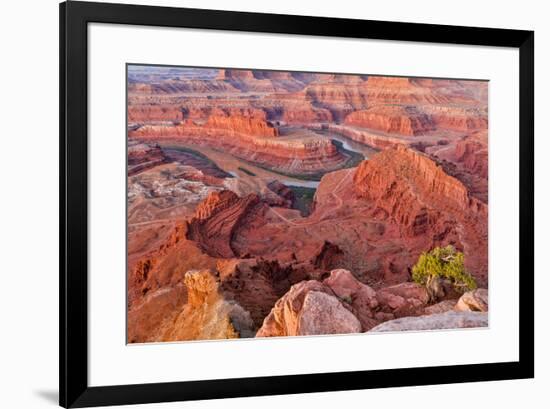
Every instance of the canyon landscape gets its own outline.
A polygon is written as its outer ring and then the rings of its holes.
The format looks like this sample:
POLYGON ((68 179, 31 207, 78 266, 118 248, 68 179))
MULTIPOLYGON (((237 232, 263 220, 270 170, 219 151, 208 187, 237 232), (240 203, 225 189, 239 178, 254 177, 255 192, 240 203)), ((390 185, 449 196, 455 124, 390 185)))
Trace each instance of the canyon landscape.
POLYGON ((488 82, 482 81, 236 69, 127 65, 127 343, 135 343, 428 330, 488 327, 488 82))

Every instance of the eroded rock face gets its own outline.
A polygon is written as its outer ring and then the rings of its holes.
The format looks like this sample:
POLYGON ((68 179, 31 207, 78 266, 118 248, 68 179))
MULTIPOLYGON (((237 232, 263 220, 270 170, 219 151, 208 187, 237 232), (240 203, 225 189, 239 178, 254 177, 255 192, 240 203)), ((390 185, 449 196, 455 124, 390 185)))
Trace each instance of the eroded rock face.
POLYGON ((343 167, 348 160, 329 139, 312 136, 289 139, 277 138, 277 131, 263 119, 255 119, 248 117, 229 116, 215 117, 211 116, 204 125, 191 120, 187 120, 177 124, 144 125, 128 133, 131 138, 149 141, 162 141, 212 147, 228 151, 235 156, 277 170, 292 174, 314 174, 343 167))
POLYGON ((160 148, 157 144, 152 144, 150 145, 136 141, 132 141, 128 143, 127 153, 128 151, 128 176, 134 175, 144 170, 152 168, 168 161, 160 148))
POLYGON ((183 282, 171 287, 165 287, 149 294, 141 303, 129 311, 128 318, 129 325, 128 338, 129 342, 155 342, 178 341, 200 339, 222 339, 244 337, 250 337, 254 335, 254 325, 249 313, 234 301, 224 299, 218 288, 218 284, 213 274, 207 270, 193 270, 185 273, 183 282))
POLYGON ((211 270, 215 269, 216 259, 204 253, 196 243, 186 239, 189 225, 185 222, 176 224, 167 232, 163 240, 159 240, 158 247, 144 253, 137 251, 129 255, 128 262, 129 267, 128 276, 128 302, 130 311, 139 306, 151 294, 157 294, 161 290, 166 290, 180 285, 183 281, 186 272, 197 268, 211 270))
POLYGON ((486 179, 488 176, 488 163, 487 158, 488 154, 487 139, 486 131, 483 133, 476 133, 462 138, 456 145, 454 154, 457 162, 462 163, 467 170, 486 179))
POLYGON ((218 290, 218 284, 210 271, 191 271, 186 273, 184 281, 187 289, 188 300, 173 323, 161 329, 160 341, 175 341, 199 339, 223 339, 253 336, 253 323, 249 313, 235 302, 225 300, 218 290))
POLYGON ((212 192, 203 203, 197 207, 194 218, 190 221, 187 238, 196 242, 210 255, 216 257, 230 258, 236 256, 231 246, 231 240, 235 231, 239 226, 240 222, 245 218, 252 208, 261 204, 257 195, 252 194, 240 199, 233 191, 212 192))
POLYGON ((456 304, 457 305, 453 308, 457 311, 467 311, 488 312, 488 293, 487 289, 476 289, 476 290, 465 292, 460 298, 456 304))
POLYGON ((314 267, 322 272, 325 271, 329 271, 333 268, 337 267, 342 257, 343 253, 341 249, 336 245, 328 241, 324 241, 312 259, 312 263, 314 267))
POLYGON ((432 244, 423 248, 428 248, 449 243, 464 251, 466 258, 466 266, 482 283, 486 283, 487 267, 487 218, 488 213, 486 204, 468 194, 468 189, 459 180, 445 173, 443 169, 425 155, 403 147, 387 149, 359 166, 354 176, 355 189, 358 195, 372 202, 397 222, 405 236, 412 238, 421 236, 434 238, 432 244))
MULTIPOLYGON (((141 123, 155 121, 170 121, 168 122, 180 121, 184 119, 184 115, 182 111, 178 106, 170 105, 132 105, 128 107, 128 119, 130 123, 141 123)), ((129 87, 130 92, 133 87, 129 87)), ((137 89, 136 92, 140 92, 137 89)))
POLYGON ((306 275, 304 271, 291 265, 282 265, 277 261, 248 259, 244 260, 234 259, 218 260, 217 269, 220 279, 220 286, 225 297, 235 301, 249 312, 254 322, 255 329, 259 328, 277 300, 287 292, 292 284, 300 282, 306 279, 306 275))
MULTIPOLYGON (((238 92, 236 88, 227 82, 216 80, 208 80, 210 81, 187 79, 174 80, 164 81, 160 83, 129 83, 128 90, 130 95, 166 95, 184 93, 200 93, 238 92)), ((137 118, 142 119, 143 117, 139 114, 148 113, 152 113, 163 112, 163 108, 158 111, 141 111, 139 110, 131 112, 130 119, 134 120, 137 118)))
POLYGON ((272 191, 276 196, 270 195, 271 204, 277 205, 283 207, 291 207, 295 199, 295 196, 292 190, 282 183, 277 180, 275 180, 268 183, 267 187, 271 193, 272 191))
POLYGON ((488 327, 488 314, 481 312, 465 312, 447 311, 449 312, 413 317, 406 317, 388 321, 380 324, 369 331, 373 332, 414 331, 432 330, 485 327, 488 327))
POLYGON ((380 105, 372 107, 366 110, 356 111, 348 115, 345 119, 346 124, 373 129, 388 133, 395 133, 403 135, 412 136, 425 133, 436 128, 430 117, 413 106, 380 105))
POLYGON ((467 131, 487 129, 488 124, 487 113, 485 109, 464 107, 446 106, 432 106, 425 108, 425 112, 429 115, 435 125, 442 128, 460 131, 467 131))
POLYGON ((234 243, 240 254, 268 258, 276 251, 280 260, 286 262, 294 261, 312 264, 312 278, 319 278, 320 269, 347 268, 365 282, 380 287, 407 281, 409 277, 408 269, 415 263, 422 251, 438 246, 453 245, 466 256, 466 268, 477 278, 479 286, 485 286, 487 270, 487 206, 469 194, 465 185, 450 175, 426 155, 404 148, 392 148, 374 155, 357 168, 331 172, 322 178, 315 194, 311 213, 306 218, 299 218, 280 209, 270 208, 254 222, 241 227, 234 243), (341 253, 333 252, 337 257, 325 266, 315 262, 325 241, 337 246, 341 253), (325 240, 315 241, 319 237, 325 240))
POLYGON ((174 123, 166 123, 146 125, 137 128, 128 134, 134 137, 153 138, 187 136, 189 138, 197 137, 203 135, 206 137, 219 137, 223 136, 230 137, 248 136, 263 137, 276 137, 278 134, 277 129, 270 125, 266 120, 265 112, 261 110, 249 109, 228 108, 226 109, 215 109, 208 112, 206 120, 200 122, 193 119, 187 119, 174 123))
POLYGON ((134 343, 153 342, 158 340, 165 322, 173 321, 186 303, 186 289, 182 282, 177 285, 172 287, 167 287, 151 291, 144 296, 140 297, 139 302, 128 311, 127 318, 128 327, 127 336, 128 343, 134 343))
POLYGON ((469 133, 454 141, 441 145, 430 146, 425 151, 439 160, 446 170, 449 173, 463 182, 468 188, 471 194, 485 203, 488 201, 488 136, 487 127, 482 130, 469 133))

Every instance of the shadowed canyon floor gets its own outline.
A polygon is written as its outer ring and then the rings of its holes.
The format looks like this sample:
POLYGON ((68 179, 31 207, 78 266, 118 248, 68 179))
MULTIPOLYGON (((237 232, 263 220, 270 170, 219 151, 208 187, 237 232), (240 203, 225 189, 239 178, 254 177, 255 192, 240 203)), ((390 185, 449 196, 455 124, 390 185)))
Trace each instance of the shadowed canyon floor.
POLYGON ((487 326, 488 244, 488 131, 487 82, 270 71, 129 66, 128 79, 128 343, 193 340, 459 328, 487 326), (463 294, 447 283, 434 301, 424 286, 412 282, 411 269, 424 251, 449 245, 464 253, 465 268, 476 280, 478 289, 463 294))

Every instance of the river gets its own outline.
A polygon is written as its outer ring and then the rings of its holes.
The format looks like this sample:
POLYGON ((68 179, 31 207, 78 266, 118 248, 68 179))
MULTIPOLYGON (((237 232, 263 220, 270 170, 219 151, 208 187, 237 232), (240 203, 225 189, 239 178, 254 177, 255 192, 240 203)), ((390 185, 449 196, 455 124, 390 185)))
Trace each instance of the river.
MULTIPOLYGON (((237 178, 245 179, 251 182, 255 179, 271 180, 276 179, 287 186, 309 188, 316 189, 320 182, 317 180, 307 180, 278 173, 235 157, 225 152, 207 147, 188 144, 178 143, 173 142, 168 143, 158 142, 163 147, 177 148, 175 144, 183 148, 198 152, 205 156, 219 167, 219 168, 237 178)), ((362 155, 365 159, 377 151, 372 148, 337 134, 325 130, 316 132, 316 133, 341 143, 341 148, 351 152, 358 153, 362 155)))

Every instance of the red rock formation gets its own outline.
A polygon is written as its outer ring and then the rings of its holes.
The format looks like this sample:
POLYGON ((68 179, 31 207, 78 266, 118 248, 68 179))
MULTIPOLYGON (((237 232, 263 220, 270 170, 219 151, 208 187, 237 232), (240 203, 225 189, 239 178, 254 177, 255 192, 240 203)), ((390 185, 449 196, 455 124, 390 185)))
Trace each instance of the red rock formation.
POLYGON ((186 121, 176 126, 156 125, 146 125, 128 133, 130 137, 144 140, 178 142, 207 146, 211 146, 229 151, 235 156, 289 174, 315 174, 339 168, 345 165, 348 160, 329 139, 317 137, 308 137, 301 139, 280 139, 266 136, 274 132, 267 124, 261 125, 248 118, 244 123, 243 128, 223 128, 219 124, 238 121, 234 119, 219 119, 211 120, 216 126, 210 124, 202 125, 186 121), (250 131, 254 128, 266 133, 265 137, 258 137, 252 134, 240 133, 239 129, 250 131))
POLYGON ((194 269, 214 269, 217 261, 203 252, 195 242, 186 239, 188 223, 178 223, 173 229, 170 235, 156 248, 152 249, 137 259, 128 259, 128 303, 130 307, 139 305, 143 297, 163 288, 175 286, 178 282, 182 282, 185 272, 194 269))
POLYGON ((362 87, 356 85, 350 86, 349 84, 338 82, 318 83, 316 82, 308 85, 304 92, 307 99, 312 101, 314 105, 322 107, 330 111, 333 118, 337 121, 343 120, 346 115, 351 112, 358 109, 365 109, 368 105, 368 96, 366 90, 362 87))
POLYGON ((223 76, 223 80, 243 92, 254 92, 271 93, 277 91, 277 87, 268 79, 257 78, 252 70, 226 69, 219 73, 219 77, 223 76))
POLYGON ((459 181, 446 174, 441 167, 424 155, 402 147, 388 149, 375 156, 373 160, 365 161, 358 167, 354 177, 355 189, 359 195, 377 203, 377 205, 385 210, 405 227, 409 235, 417 235, 426 232, 421 228, 426 227, 422 221, 428 221, 427 208, 434 206, 447 210, 452 213, 458 213, 470 210, 476 215, 486 216, 486 207, 474 199, 470 198, 466 187, 459 181))
POLYGON ((132 83, 128 85, 128 92, 134 94, 148 94, 153 95, 189 93, 206 93, 229 92, 237 92, 238 90, 231 84, 227 82, 218 80, 201 80, 180 79, 176 80, 168 80, 157 83, 132 83))
MULTIPOLYGON (((354 271, 364 282, 378 286, 394 284, 407 280, 411 268, 422 252, 437 246, 452 244, 465 253, 466 266, 482 286, 486 284, 487 264, 487 208, 485 204, 470 196, 464 184, 449 175, 426 155, 401 147, 379 153, 361 164, 357 170, 344 170, 327 174, 323 177, 315 195, 313 212, 306 218, 297 218, 278 209, 270 209, 250 223, 240 227, 232 244, 240 254, 248 254, 252 257, 271 257, 274 253, 283 262, 295 261, 306 265, 315 266, 315 261, 324 242, 329 241, 343 251, 329 268, 340 267, 354 271)), ((316 278, 322 269, 310 272, 316 278)))
POLYGON ((291 207, 295 199, 295 196, 292 190, 282 183, 277 180, 273 180, 267 184, 267 188, 276 195, 277 199, 270 200, 270 204, 275 205, 282 207, 291 207))
MULTIPOLYGON (((401 90, 406 89, 414 89, 415 83, 419 84, 412 79, 407 77, 396 77, 374 76, 368 76, 368 85, 373 88, 377 87, 384 88, 401 90)), ((420 83, 423 85, 425 85, 424 83, 420 83)))
POLYGON ((394 149, 387 149, 359 166, 354 176, 354 183, 357 194, 374 204, 388 214, 400 227, 403 234, 408 237, 432 237, 436 243, 452 240, 466 252, 466 266, 472 268, 477 276, 484 281, 487 273, 487 205, 470 196, 466 187, 458 180, 445 173, 441 167, 424 155, 402 147, 394 149))
POLYGON ((253 72, 254 78, 262 80, 265 79, 270 80, 274 87, 279 90, 281 89, 287 91, 292 92, 301 90, 305 87, 305 83, 299 80, 299 79, 292 75, 294 73, 283 71, 272 71, 254 70, 253 72))
POLYGON ((403 135, 411 136, 425 133, 434 129, 435 127, 430 117, 413 106, 377 105, 366 110, 356 111, 346 116, 345 121, 346 124, 378 130, 387 133, 395 133, 403 135))
POLYGON ((469 135, 460 140, 456 145, 454 154, 457 162, 461 163, 469 171, 486 179, 488 178, 488 161, 487 132, 482 132, 469 135))
POLYGON ((450 106, 429 106, 423 108, 438 128, 462 131, 485 130, 488 126, 487 109, 450 106))
POLYGON ((204 128, 211 129, 222 129, 226 132, 238 134, 240 133, 248 135, 253 135, 259 137, 274 137, 278 135, 277 129, 271 126, 266 122, 265 113, 260 110, 237 110, 231 109, 221 110, 217 109, 211 112, 206 123, 204 124, 204 128))
POLYGON ((369 76, 365 86, 366 90, 365 92, 368 97, 369 104, 393 103, 402 104, 421 104, 425 103, 432 104, 448 104, 451 100, 447 95, 438 88, 428 86, 424 83, 416 81, 413 79, 402 77, 391 77, 369 76))
POLYGON ((233 259, 219 260, 217 266, 221 282, 221 288, 226 298, 234 300, 251 314, 256 329, 260 327, 264 319, 269 313, 276 301, 289 290, 290 286, 307 278, 304 270, 290 265, 282 265, 276 260, 263 260, 247 259, 243 260, 233 259))
POLYGON ((184 285, 180 284, 172 287, 166 287, 150 292, 144 296, 140 297, 139 302, 128 309, 127 320, 127 343, 133 343, 154 342, 159 340, 160 335, 163 331, 163 327, 175 319, 185 304, 187 299, 186 295, 187 291, 184 285))
POLYGON ((289 291, 277 301, 255 336, 260 337, 331 334, 368 331, 385 321, 399 317, 423 314, 428 301, 428 296, 425 289, 413 283, 409 283, 382 289, 377 292, 355 278, 351 272, 342 269, 332 270, 329 277, 322 282, 313 280, 301 282, 292 286, 289 291))
POLYGON ((173 105, 163 105, 141 104, 133 104, 128 106, 128 123, 135 123, 157 122, 164 121, 180 121, 184 119, 182 111, 180 107, 173 105))
POLYGON ((322 282, 330 288, 339 299, 351 306, 351 310, 361 323, 362 331, 366 331, 378 324, 376 317, 376 313, 379 309, 379 304, 376 292, 370 287, 362 283, 354 277, 352 273, 343 269, 332 270, 330 276, 322 282))
POLYGON ((291 93, 274 94, 272 98, 266 97, 252 103, 254 106, 262 109, 267 113, 268 117, 271 121, 278 121, 287 124, 308 124, 318 122, 329 122, 334 120, 330 110, 315 105, 309 100, 304 92, 295 92, 291 93))
POLYGON ((144 143, 140 143, 136 141, 129 141, 127 150, 128 170, 128 176, 134 175, 144 170, 149 169, 166 162, 166 158, 158 144, 149 145, 144 143))
POLYGON ((338 265, 342 258, 343 252, 338 246, 328 241, 324 241, 324 242, 314 256, 312 260, 312 263, 317 270, 324 271, 328 271, 338 267, 338 265))
POLYGON ((437 159, 447 172, 461 181, 467 186, 470 193, 475 197, 487 204, 488 196, 488 142, 487 131, 476 131, 443 145, 432 146, 426 149, 426 153, 437 159))
POLYGON ((316 125, 310 126, 311 129, 327 130, 344 136, 350 139, 378 149, 384 149, 390 147, 396 147, 402 145, 408 146, 411 142, 410 138, 407 140, 396 135, 387 135, 356 127, 347 125, 331 124, 324 124, 320 126, 316 125))
POLYGON ((236 303, 225 300, 220 292, 215 278, 210 271, 190 271, 185 274, 184 282, 187 289, 187 302, 172 322, 165 323, 159 330, 159 334, 156 340, 165 342, 175 341, 205 339, 224 339, 254 336, 253 323, 248 312, 236 303))
POLYGON ((235 231, 251 209, 260 204, 259 196, 252 194, 244 198, 239 198, 233 191, 212 192, 205 201, 197 207, 194 218, 190 221, 187 238, 198 243, 205 252, 214 257, 233 258, 235 254, 231 246, 231 241, 235 231))

